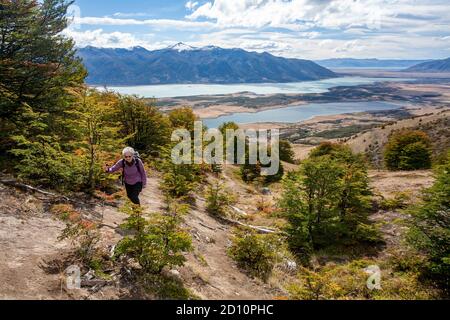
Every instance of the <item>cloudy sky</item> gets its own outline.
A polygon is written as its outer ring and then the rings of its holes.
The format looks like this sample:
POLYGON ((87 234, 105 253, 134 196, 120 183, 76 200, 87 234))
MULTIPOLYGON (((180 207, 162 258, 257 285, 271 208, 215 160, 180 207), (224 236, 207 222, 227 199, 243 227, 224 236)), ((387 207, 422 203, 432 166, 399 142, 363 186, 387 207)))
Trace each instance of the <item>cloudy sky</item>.
POLYGON ((140 46, 150 49, 158 49, 180 42, 193 46, 213 45, 228 48, 237 47, 252 51, 266 51, 279 56, 313 59, 344 57, 366 58, 435 59, 450 57, 450 0, 191 0, 76 0, 70 11, 73 22, 65 32, 74 38, 78 46, 117 47, 127 47, 140 46))

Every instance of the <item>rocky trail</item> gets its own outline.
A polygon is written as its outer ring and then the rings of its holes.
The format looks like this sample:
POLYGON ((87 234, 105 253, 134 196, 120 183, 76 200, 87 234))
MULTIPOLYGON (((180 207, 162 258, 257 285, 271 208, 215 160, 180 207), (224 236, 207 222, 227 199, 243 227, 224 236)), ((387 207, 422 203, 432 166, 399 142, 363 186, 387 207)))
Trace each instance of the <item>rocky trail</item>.
MULTIPOLYGON (((73 248, 68 240, 60 241, 58 239, 65 227, 64 223, 54 217, 45 206, 41 195, 31 192, 26 192, 0 184, 0 195, 2 199, 0 207, 0 254, 5 258, 0 261, 0 299, 107 299, 128 298, 128 290, 114 286, 106 286, 94 292, 88 288, 69 291, 65 289, 65 266, 62 258, 69 254, 73 248)), ((270 299, 281 293, 262 282, 251 278, 239 270, 227 253, 227 249, 230 243, 230 230, 232 226, 217 220, 206 213, 204 199, 197 197, 196 204, 185 218, 185 226, 190 232, 192 236, 194 251, 186 255, 187 261, 184 266, 172 271, 194 295, 202 299, 270 299)), ((99 204, 92 209, 92 216, 103 217, 101 224, 101 246, 109 249, 122 238, 120 226, 126 216, 115 207, 99 204)), ((161 211, 164 207, 164 197, 159 188, 160 178, 154 174, 149 180, 148 186, 143 191, 140 197, 146 213, 161 211)))

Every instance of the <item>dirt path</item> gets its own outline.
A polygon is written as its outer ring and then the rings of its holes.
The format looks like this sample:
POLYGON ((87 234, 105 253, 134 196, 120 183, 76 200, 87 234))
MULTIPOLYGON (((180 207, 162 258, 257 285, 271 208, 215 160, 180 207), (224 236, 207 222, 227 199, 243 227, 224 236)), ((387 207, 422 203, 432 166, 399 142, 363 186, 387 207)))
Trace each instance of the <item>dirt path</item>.
MULTIPOLYGON (((275 291, 257 280, 251 279, 238 269, 233 261, 227 254, 227 250, 230 243, 230 235, 231 227, 218 221, 207 213, 205 209, 205 202, 201 194, 196 199, 196 205, 185 218, 185 227, 190 231, 193 241, 194 251, 186 256, 187 261, 184 267, 178 269, 186 287, 190 289, 202 299, 270 299, 277 295, 275 291)), ((141 200, 147 212, 153 212, 160 211, 164 206, 164 197, 159 188, 160 176, 154 175, 149 180, 148 186, 141 195, 141 200)), ((234 184, 235 189, 242 186, 234 184)))
MULTIPOLYGON (((39 195, 24 192, 0 185, 0 195, 2 199, 0 206, 0 255, 5 258, 0 259, 0 299, 113 299, 120 298, 123 290, 113 287, 104 287, 101 291, 92 293, 85 289, 67 292, 64 288, 64 267, 58 272, 49 272, 48 266, 70 252, 73 248, 68 241, 57 241, 66 225, 57 219, 45 209, 39 195)), ((206 213, 204 199, 199 196, 194 207, 185 218, 185 226, 192 235, 194 251, 186 255, 187 261, 185 265, 177 270, 185 286, 202 299, 271 299, 279 293, 258 280, 252 279, 238 269, 227 253, 231 227, 220 222, 206 213)), ((120 227, 126 215, 114 207, 98 205, 93 209, 95 216, 103 217, 101 232, 101 246, 108 249, 122 238, 120 227)), ((164 196, 159 188, 160 178, 157 174, 151 174, 147 188, 141 193, 141 201, 147 213, 158 212, 164 209, 164 196)))
POLYGON ((197 202, 197 209, 192 210, 186 220, 186 224, 189 228, 193 237, 193 242, 195 249, 194 253, 188 256, 188 262, 180 271, 185 282, 196 294, 205 299, 225 299, 229 300, 238 299, 250 300, 255 299, 272 299, 279 292, 258 280, 252 279, 248 277, 237 268, 235 263, 227 254, 227 250, 230 244, 230 226, 222 224, 212 217, 205 213, 204 209, 205 203, 200 198, 197 202))
POLYGON ((52 260, 68 250, 70 246, 66 241, 59 242, 58 237, 64 227, 63 223, 54 219, 42 210, 39 200, 32 195, 20 193, 0 185, 0 196, 2 200, 0 206, 0 263, 0 299, 67 299, 68 295, 61 289, 61 274, 50 274, 45 271, 46 262, 52 260))

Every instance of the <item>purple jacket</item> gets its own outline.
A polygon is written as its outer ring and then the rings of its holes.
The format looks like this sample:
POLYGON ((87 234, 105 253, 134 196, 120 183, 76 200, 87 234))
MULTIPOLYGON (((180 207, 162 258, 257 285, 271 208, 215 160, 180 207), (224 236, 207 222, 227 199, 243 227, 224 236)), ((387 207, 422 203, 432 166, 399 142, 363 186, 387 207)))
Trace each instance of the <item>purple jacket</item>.
MULTIPOLYGON (((132 164, 130 165, 125 162, 124 175, 124 182, 130 185, 133 185, 141 181, 144 188, 147 183, 147 175, 141 160, 138 160, 138 164, 141 171, 139 171, 135 163, 136 159, 134 159, 132 164)), ((124 159, 121 159, 113 166, 108 169, 107 172, 112 173, 117 171, 123 168, 123 163, 124 159)))

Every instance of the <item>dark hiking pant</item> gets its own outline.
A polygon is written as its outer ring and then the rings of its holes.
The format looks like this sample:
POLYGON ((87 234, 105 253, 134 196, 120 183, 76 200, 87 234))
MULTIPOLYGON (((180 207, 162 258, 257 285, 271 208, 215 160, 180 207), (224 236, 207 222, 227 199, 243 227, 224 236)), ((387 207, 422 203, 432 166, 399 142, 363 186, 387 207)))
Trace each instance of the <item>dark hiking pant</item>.
POLYGON ((142 182, 138 182, 137 184, 131 185, 125 183, 126 193, 127 191, 127 196, 130 200, 131 202, 135 204, 140 205, 139 195, 142 190, 143 187, 142 182))

